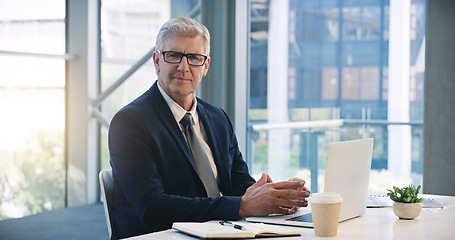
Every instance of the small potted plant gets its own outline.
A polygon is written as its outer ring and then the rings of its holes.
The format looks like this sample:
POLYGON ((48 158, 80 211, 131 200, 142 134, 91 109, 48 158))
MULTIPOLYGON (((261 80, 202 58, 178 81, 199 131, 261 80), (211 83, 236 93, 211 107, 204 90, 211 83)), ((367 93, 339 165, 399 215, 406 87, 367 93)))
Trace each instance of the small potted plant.
POLYGON ((418 198, 418 194, 421 187, 420 184, 417 188, 413 185, 410 185, 407 187, 400 188, 393 186, 393 191, 389 189, 387 194, 394 202, 393 207, 393 211, 395 215, 401 219, 413 219, 418 216, 419 216, 422 208, 421 202, 423 201, 423 198, 418 198))

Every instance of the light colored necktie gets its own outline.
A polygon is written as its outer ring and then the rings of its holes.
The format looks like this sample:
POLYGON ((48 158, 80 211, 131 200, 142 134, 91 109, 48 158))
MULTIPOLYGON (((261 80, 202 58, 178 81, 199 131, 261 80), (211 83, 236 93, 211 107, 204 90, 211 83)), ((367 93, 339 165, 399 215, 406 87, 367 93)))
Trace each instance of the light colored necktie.
POLYGON ((186 113, 184 117, 181 119, 180 123, 182 124, 186 138, 192 153, 197 166, 198 171, 205 188, 209 197, 216 197, 220 196, 220 192, 213 172, 210 165, 209 160, 206 154, 202 149, 201 145, 196 136, 193 128, 191 119, 192 117, 190 113, 186 113))

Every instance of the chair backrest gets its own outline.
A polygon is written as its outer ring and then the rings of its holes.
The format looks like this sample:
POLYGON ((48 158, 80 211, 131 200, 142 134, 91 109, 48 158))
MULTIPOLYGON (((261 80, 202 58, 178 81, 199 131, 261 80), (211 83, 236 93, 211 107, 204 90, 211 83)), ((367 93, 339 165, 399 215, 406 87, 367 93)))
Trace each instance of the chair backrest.
POLYGON ((113 203, 114 198, 113 189, 113 182, 112 171, 101 171, 99 174, 99 180, 101 188, 102 197, 105 213, 106 219, 109 235, 109 239, 111 238, 112 234, 113 226, 112 222, 113 203))

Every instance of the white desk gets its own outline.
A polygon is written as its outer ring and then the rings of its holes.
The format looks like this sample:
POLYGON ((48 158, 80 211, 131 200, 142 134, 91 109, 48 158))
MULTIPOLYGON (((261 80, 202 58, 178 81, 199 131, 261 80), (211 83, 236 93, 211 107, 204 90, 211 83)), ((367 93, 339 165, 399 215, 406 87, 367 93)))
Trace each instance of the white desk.
MULTIPOLYGON (((442 196, 421 194, 420 197, 429 197, 447 205, 442 209, 434 209, 424 208, 419 216, 413 220, 401 220, 396 217, 390 207, 386 208, 367 208, 366 213, 362 216, 340 223, 337 238, 321 238, 325 239, 410 239, 414 240, 419 239, 455 239, 455 197, 442 196)), ((130 238, 127 240, 156 240, 160 239, 177 240, 193 240, 197 239, 178 232, 174 230, 163 231, 130 238)), ((320 238, 315 236, 312 228, 308 228, 288 227, 301 233, 301 237, 267 238, 272 240, 311 239, 320 238)))

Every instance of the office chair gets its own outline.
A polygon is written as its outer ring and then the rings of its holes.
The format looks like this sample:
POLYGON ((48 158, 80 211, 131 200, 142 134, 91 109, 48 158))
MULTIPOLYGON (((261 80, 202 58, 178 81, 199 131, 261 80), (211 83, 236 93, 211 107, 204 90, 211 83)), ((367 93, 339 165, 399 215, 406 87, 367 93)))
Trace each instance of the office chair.
POLYGON ((111 239, 112 233, 112 220, 111 218, 113 210, 113 202, 114 198, 113 189, 113 182, 112 171, 101 171, 99 174, 99 180, 101 189, 102 197, 104 208, 106 219, 109 235, 109 239, 111 239))

